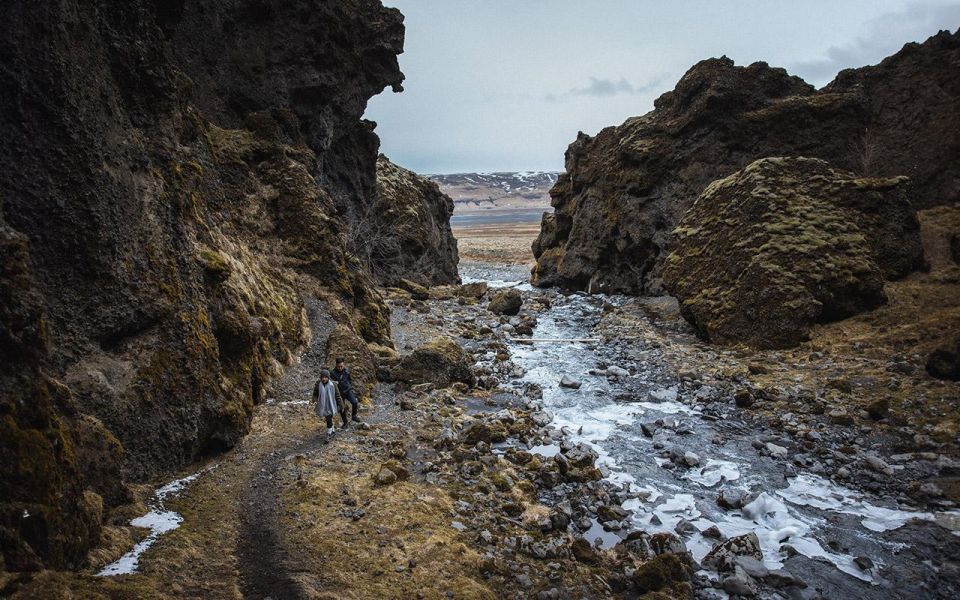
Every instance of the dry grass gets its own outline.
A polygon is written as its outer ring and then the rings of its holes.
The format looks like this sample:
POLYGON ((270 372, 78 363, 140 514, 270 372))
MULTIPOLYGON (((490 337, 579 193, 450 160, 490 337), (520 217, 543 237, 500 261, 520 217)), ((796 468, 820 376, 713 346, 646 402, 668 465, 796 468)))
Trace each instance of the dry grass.
POLYGON ((458 241, 460 259, 485 262, 533 265, 534 261, 531 246, 540 231, 539 223, 479 225, 462 228, 455 228, 453 232, 458 241))
POLYGON ((375 486, 371 477, 380 467, 380 458, 355 452, 356 446, 338 441, 324 457, 300 458, 288 474, 302 476, 298 484, 285 486, 282 530, 289 532, 289 545, 302 551, 294 561, 301 569, 300 584, 315 593, 317 598, 423 598, 427 600, 446 599, 449 591, 455 598, 486 599, 496 597, 482 582, 479 569, 481 556, 464 544, 460 533, 451 526, 452 501, 443 489, 403 480, 389 486, 375 486), (345 498, 353 498, 367 514, 356 521, 343 515, 345 498))

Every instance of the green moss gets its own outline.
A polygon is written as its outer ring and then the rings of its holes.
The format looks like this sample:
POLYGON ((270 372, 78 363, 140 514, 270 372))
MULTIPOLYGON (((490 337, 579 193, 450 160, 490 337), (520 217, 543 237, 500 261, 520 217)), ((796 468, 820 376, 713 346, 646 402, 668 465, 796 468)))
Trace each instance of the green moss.
POLYGON ((230 275, 232 271, 230 264, 225 256, 219 252, 208 248, 202 248, 198 254, 198 258, 206 272, 215 280, 221 282, 227 279, 230 275))
POLYGON ((638 566, 633 577, 634 586, 639 593, 656 592, 666 589, 671 590, 675 589, 677 585, 686 583, 690 577, 690 566, 679 556, 672 553, 663 553, 638 566))

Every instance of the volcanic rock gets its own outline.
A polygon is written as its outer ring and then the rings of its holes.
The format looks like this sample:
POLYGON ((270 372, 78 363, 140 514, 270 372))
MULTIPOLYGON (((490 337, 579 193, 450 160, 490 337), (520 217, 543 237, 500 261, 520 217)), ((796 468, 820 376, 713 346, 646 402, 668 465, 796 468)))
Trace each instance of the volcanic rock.
POLYGON ((934 377, 940 379, 956 381, 960 381, 960 338, 957 338, 953 341, 945 344, 930 354, 926 364, 926 369, 929 374, 934 377))
POLYGON ((704 566, 721 572, 734 570, 736 558, 746 556, 762 562, 763 556, 758 537, 752 532, 747 534, 731 538, 719 543, 710 550, 701 562, 704 566))
POLYGON ((806 339, 812 325, 846 317, 884 304, 884 274, 901 276, 923 261, 918 224, 901 178, 887 179, 862 178, 834 169, 824 161, 804 158, 766 158, 708 186, 674 231, 673 251, 667 259, 663 275, 668 290, 679 299, 682 313, 704 339, 720 343, 745 343, 762 348, 790 347, 806 339))
MULTIPOLYGON (((350 234, 375 200, 377 137, 362 116, 368 99, 390 85, 398 91, 403 78, 396 59, 403 46, 402 14, 375 1, 252 3, 218 0, 166 3, 143 0, 62 1, 53 4, 11 4, 0 29, 0 89, 0 195, 3 199, 0 233, 4 259, 0 272, 0 455, 0 553, 8 569, 80 567, 98 535, 102 513, 127 500, 123 479, 143 481, 232 446, 248 429, 253 408, 313 334, 327 336, 325 325, 345 324, 358 341, 390 345, 389 314, 364 261, 350 251, 350 234)), ((442 206, 432 212, 431 226, 440 240, 448 231, 442 206)))
POLYGON ((401 277, 425 285, 459 283, 457 242, 450 229, 450 218, 453 212, 453 201, 442 193, 436 183, 398 166, 381 154, 376 163, 377 184, 376 200, 369 205, 351 232, 352 239, 357 239, 355 250, 361 252, 379 280, 389 285, 401 277))
POLYGON ((512 289, 509 289, 497 292, 489 302, 488 309, 495 314, 512 316, 518 314, 523 302, 521 294, 517 291, 512 289))
POLYGON ((469 355, 453 340, 441 337, 430 341, 403 358, 400 363, 391 373, 394 380, 410 383, 421 383, 430 382, 442 387, 448 386, 456 382, 462 382, 472 385, 474 380, 471 368, 472 361, 469 355))
POLYGON ((773 156, 805 156, 827 160, 838 168, 871 177, 909 176, 907 196, 917 208, 954 203, 960 198, 960 137, 960 79, 942 65, 955 65, 960 59, 960 33, 941 32, 921 44, 910 44, 878 65, 842 71, 833 82, 820 91, 784 71, 761 62, 739 68, 727 57, 707 59, 693 66, 671 91, 656 99, 654 111, 605 129, 593 137, 581 133, 566 151, 565 171, 550 192, 555 212, 545 215, 533 249, 537 261, 532 280, 535 285, 604 292, 657 295, 663 292, 661 272, 676 224, 710 182, 726 177, 758 159, 773 156))

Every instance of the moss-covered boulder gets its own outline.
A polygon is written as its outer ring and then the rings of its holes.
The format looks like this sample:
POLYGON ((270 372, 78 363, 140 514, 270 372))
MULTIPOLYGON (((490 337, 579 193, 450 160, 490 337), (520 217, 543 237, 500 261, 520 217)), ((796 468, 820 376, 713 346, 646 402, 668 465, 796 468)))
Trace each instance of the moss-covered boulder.
POLYGON ((523 301, 521 294, 516 290, 512 289, 508 289, 497 292, 490 301, 487 308, 496 315, 508 315, 510 316, 517 315, 520 311, 523 301))
POLYGON ((806 340, 813 324, 845 318, 885 303, 884 279, 905 274, 923 264, 918 221, 903 186, 904 178, 861 178, 835 169, 823 160, 800 158, 766 158, 708 186, 673 231, 674 243, 664 271, 664 284, 681 303, 681 312, 704 339, 719 343, 742 343, 761 348, 787 348, 806 340))
POLYGON ((565 152, 565 171, 550 192, 554 212, 543 217, 540 236, 532 247, 537 262, 531 283, 593 292, 662 295, 664 262, 672 246, 670 233, 707 185, 767 156, 805 156, 823 159, 838 167, 866 177, 908 175, 911 200, 919 209, 960 202, 960 142, 954 132, 960 130, 960 80, 948 66, 960 62, 960 31, 941 31, 922 43, 911 43, 876 65, 841 71, 833 82, 819 89, 763 61, 740 67, 727 57, 705 59, 689 69, 672 90, 654 100, 654 110, 601 130, 592 137, 581 132, 565 152))
POLYGON ((683 598, 690 596, 692 591, 689 582, 693 572, 688 555, 681 555, 670 553, 665 553, 656 556, 638 566, 633 576, 632 580, 635 591, 640 593, 661 592, 671 592, 668 597, 683 598))
POLYGON ((392 375, 395 380, 410 383, 424 383, 429 382, 439 386, 448 386, 458 381, 473 385, 474 379, 472 372, 470 356, 452 339, 441 337, 430 341, 403 358, 398 366, 393 370, 392 375))
POLYGON ((395 285, 403 278, 424 285, 459 283, 457 242, 452 233, 449 222, 453 212, 453 202, 435 183, 393 163, 381 154, 377 161, 376 199, 359 218, 350 234, 355 252, 364 257, 382 284, 395 285))

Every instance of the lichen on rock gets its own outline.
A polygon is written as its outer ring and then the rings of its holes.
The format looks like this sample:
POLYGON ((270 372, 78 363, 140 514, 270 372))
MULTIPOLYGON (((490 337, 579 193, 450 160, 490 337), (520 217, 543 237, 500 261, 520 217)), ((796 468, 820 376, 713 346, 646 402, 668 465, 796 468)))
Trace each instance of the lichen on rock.
POLYGON ((679 299, 682 313, 706 340, 721 343, 743 343, 762 348, 790 347, 806 339, 813 324, 844 318, 885 303, 884 277, 908 274, 922 259, 918 222, 906 194, 905 178, 883 179, 862 178, 833 168, 822 160, 799 158, 768 158, 757 161, 730 176, 710 184, 673 231, 673 251, 667 258, 663 276, 667 289, 679 299))

